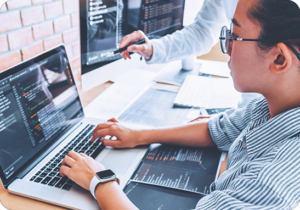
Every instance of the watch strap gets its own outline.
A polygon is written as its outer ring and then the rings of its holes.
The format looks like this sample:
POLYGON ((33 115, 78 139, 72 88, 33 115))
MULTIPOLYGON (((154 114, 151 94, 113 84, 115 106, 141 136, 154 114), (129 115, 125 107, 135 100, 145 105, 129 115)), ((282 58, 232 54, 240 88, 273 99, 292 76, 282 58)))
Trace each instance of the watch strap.
POLYGON ((90 183, 90 191, 94 198, 96 199, 95 192, 95 190, 97 186, 101 181, 95 176, 94 176, 90 183))
POLYGON ((116 181, 119 185, 120 184, 119 179, 117 177, 113 179, 103 180, 100 179, 95 175, 91 181, 90 184, 90 191, 94 198, 97 200, 96 195, 95 197, 95 193, 96 187, 99 185, 97 184, 104 183, 112 181, 116 181))

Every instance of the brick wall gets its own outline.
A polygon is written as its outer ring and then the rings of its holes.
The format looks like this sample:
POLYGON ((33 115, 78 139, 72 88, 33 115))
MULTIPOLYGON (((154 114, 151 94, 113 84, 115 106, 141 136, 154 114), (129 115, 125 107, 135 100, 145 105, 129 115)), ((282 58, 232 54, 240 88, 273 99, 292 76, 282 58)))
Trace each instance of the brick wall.
POLYGON ((80 80, 81 76, 80 63, 79 23, 79 4, 78 0, 10 0, 0 9, 0 72, 20 62, 30 58, 42 52, 62 43, 66 45, 67 52, 71 65, 74 77, 78 87, 80 88, 80 80))

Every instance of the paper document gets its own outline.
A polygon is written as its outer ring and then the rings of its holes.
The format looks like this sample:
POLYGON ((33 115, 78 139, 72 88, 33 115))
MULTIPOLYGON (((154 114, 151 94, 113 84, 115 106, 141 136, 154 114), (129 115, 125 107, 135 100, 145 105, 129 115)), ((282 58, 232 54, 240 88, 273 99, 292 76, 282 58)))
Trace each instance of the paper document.
POLYGON ((132 69, 126 72, 125 72, 119 76, 113 81, 116 83, 111 86, 101 94, 87 106, 84 110, 86 116, 91 117, 98 118, 106 120, 115 117, 142 91, 153 82, 153 78, 158 74, 153 72, 137 69, 132 69))
POLYGON ((86 116, 89 117, 97 118, 107 120, 111 118, 116 117, 120 111, 122 111, 140 92, 144 90, 143 89, 136 86, 126 85, 117 83, 112 85, 95 99, 94 101, 87 106, 84 110, 86 116))
POLYGON ((153 127, 171 126, 183 124, 184 120, 190 109, 174 108, 173 106, 173 102, 178 92, 174 92, 150 88, 140 96, 122 115, 118 118, 121 122, 146 126, 153 127))
POLYGON ((241 101, 241 93, 237 92, 234 87, 233 80, 230 78, 227 79, 223 78, 211 78, 196 76, 189 75, 186 79, 174 101, 174 105, 182 107, 208 108, 220 108, 237 107, 239 101, 241 101))
POLYGON ((230 77, 230 70, 227 62, 221 62, 215 61, 201 60, 199 59, 195 62, 201 64, 202 64, 200 71, 200 72, 217 76, 226 77, 230 77))

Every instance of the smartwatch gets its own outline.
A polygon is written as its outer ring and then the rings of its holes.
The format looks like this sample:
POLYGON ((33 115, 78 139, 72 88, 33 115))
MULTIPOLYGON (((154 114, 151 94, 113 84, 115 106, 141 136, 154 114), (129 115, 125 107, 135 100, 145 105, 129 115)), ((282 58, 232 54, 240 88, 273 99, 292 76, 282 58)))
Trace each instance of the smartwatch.
POLYGON ((90 184, 90 191, 94 198, 96 199, 95 192, 95 190, 98 185, 99 184, 108 182, 113 181, 117 181, 118 185, 119 184, 119 180, 116 175, 112 170, 104 170, 106 171, 101 171, 95 174, 95 175, 91 181, 90 184))

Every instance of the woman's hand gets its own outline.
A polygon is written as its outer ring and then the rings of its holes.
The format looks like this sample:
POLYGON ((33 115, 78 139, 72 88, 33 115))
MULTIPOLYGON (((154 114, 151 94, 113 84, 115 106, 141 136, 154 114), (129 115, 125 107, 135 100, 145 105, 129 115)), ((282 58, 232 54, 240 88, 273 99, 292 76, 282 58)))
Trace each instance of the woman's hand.
POLYGON ((81 153, 79 154, 73 151, 70 151, 67 156, 63 159, 62 164, 62 165, 59 172, 62 176, 66 176, 73 181, 79 185, 87 190, 90 190, 90 183, 93 178, 97 172, 105 170, 105 167, 101 164, 92 158, 86 155, 81 153))
POLYGON ((150 41, 146 35, 141 31, 136 31, 132 33, 131 34, 124 37, 121 42, 119 48, 122 48, 134 43, 142 39, 146 39, 146 43, 138 45, 133 45, 127 48, 127 50, 121 53, 125 60, 128 58, 131 59, 129 52, 134 52, 144 57, 148 60, 151 59, 153 52, 153 47, 150 41))
POLYGON ((89 141, 94 142, 97 138, 109 135, 110 136, 115 136, 118 140, 102 139, 101 138, 101 142, 106 146, 108 146, 116 148, 132 148, 141 144, 142 132, 143 131, 140 131, 129 129, 119 124, 120 123, 114 118, 109 120, 105 123, 100 124, 95 128, 92 139, 89 141))

